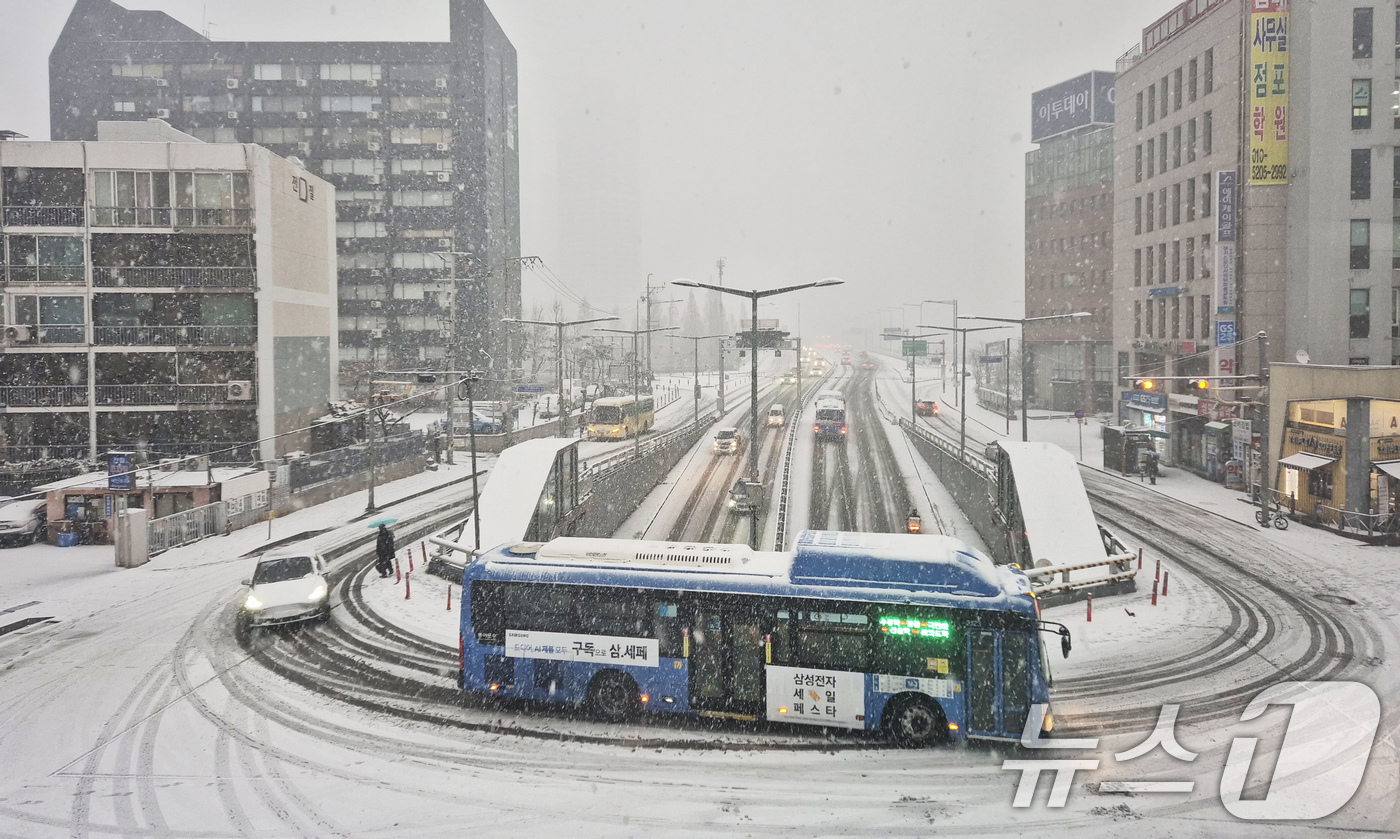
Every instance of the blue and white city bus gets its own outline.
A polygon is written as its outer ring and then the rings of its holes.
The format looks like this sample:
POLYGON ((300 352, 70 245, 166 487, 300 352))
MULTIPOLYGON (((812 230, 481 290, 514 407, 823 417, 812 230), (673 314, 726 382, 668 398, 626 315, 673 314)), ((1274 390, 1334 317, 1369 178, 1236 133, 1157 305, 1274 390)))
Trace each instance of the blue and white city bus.
MULTIPOLYGON (((1039 635, 1043 626, 1025 574, 997 564, 954 537, 804 531, 792 552, 758 552, 741 545, 688 544, 563 537, 544 543, 507 545, 485 553, 465 567, 461 604, 462 688, 487 695, 587 706, 606 719, 623 719, 642 711, 883 731, 905 746, 919 746, 947 738, 1019 739, 1032 704, 1048 703, 1049 669, 1039 635)), ((1068 653, 1068 629, 1059 628, 1063 643, 1068 653)))

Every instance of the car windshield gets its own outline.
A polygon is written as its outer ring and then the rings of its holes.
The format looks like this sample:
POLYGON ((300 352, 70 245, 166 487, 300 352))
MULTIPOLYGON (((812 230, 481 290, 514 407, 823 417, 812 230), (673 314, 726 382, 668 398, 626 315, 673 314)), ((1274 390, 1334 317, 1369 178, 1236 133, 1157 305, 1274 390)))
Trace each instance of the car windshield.
POLYGON ((310 557, 298 556, 263 560, 258 565, 253 578, 253 585, 267 584, 303 578, 313 574, 313 563, 310 557))
POLYGON ((733 430, 721 430, 716 434, 716 438, 722 440, 733 438, 737 433, 733 430))

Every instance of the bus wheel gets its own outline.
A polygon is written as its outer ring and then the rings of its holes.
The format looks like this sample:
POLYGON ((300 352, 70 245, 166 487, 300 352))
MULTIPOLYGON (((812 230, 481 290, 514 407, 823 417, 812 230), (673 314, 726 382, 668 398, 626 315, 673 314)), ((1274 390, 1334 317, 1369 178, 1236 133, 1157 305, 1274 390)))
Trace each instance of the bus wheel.
POLYGON ((611 721, 622 721, 635 715, 640 707, 639 690, 635 681, 625 673, 611 670, 599 673, 590 682, 587 695, 590 708, 602 718, 611 721))
POLYGON ((902 748, 923 748, 939 742, 944 738, 946 729, 941 713, 930 700, 921 696, 903 695, 892 699, 883 715, 882 721, 891 739, 902 748))

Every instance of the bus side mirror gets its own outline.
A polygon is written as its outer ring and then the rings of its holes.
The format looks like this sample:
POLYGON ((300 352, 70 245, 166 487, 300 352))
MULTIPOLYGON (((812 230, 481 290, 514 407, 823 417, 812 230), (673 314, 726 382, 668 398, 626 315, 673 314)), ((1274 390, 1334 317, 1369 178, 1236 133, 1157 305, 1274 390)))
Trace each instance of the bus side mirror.
POLYGON ((1064 658, 1068 658, 1072 647, 1071 638, 1070 634, 1067 629, 1061 634, 1061 644, 1062 654, 1064 658))

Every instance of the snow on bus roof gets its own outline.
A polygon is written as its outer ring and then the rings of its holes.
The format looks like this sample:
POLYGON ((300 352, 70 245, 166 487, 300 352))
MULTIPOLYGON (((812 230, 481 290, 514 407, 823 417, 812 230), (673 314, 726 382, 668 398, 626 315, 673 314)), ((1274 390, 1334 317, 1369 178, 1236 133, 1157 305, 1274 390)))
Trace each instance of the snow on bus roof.
POLYGON ((1011 467, 1031 555, 1036 564, 1061 565, 1077 564, 1106 557, 1103 540, 1087 496, 1078 467, 1072 455, 1060 447, 1049 443, 999 440, 998 444, 1005 453, 1011 467))
POLYGON ((930 589, 971 596, 992 597, 1003 593, 1003 581, 993 561, 959 539, 948 536, 806 530, 800 533, 796 541, 791 570, 793 584, 930 589))

